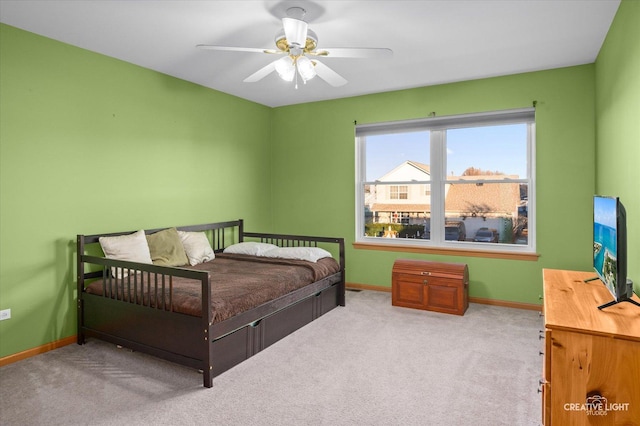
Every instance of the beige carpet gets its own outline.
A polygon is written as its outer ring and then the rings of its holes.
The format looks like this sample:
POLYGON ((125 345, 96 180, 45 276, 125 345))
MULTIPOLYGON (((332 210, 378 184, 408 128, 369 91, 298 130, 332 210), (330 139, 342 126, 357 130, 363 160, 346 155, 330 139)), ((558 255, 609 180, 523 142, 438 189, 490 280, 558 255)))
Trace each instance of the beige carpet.
POLYGON ((540 425, 540 399, 537 388, 542 362, 538 352, 542 344, 537 338, 542 322, 537 312, 475 304, 462 317, 390 306, 390 293, 362 291, 347 293, 347 307, 338 308, 215 379, 213 388, 203 388, 200 374, 196 371, 92 339, 85 346, 72 345, 3 367, 0 371, 0 425, 12 425, 358 425, 540 425))

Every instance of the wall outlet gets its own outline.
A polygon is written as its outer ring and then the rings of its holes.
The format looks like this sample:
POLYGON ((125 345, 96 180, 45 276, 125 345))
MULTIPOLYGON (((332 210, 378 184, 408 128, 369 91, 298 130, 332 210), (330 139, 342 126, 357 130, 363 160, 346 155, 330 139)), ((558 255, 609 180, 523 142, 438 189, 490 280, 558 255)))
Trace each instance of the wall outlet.
POLYGON ((11 309, 5 309, 0 311, 0 320, 6 320, 11 318, 11 309))

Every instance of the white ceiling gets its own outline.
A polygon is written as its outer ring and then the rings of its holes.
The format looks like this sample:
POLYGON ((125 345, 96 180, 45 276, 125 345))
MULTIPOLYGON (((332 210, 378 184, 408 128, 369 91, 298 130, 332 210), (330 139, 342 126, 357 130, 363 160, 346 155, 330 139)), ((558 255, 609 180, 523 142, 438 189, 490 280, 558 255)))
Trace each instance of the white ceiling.
POLYGON ((67 0, 0 0, 0 22, 262 104, 273 107, 315 101, 583 64, 594 62, 619 5, 620 0, 472 0, 386 1, 237 1, 67 0), (268 54, 201 50, 194 47, 198 44, 209 44, 274 49, 274 35, 281 29, 281 20, 290 6, 300 6, 308 10, 305 19, 319 37, 318 47, 385 47, 393 50, 394 56, 388 59, 323 58, 323 62, 348 80, 346 85, 335 89, 317 77, 295 90, 293 83, 285 83, 274 73, 256 83, 244 83, 243 79, 273 60, 274 56, 268 54))

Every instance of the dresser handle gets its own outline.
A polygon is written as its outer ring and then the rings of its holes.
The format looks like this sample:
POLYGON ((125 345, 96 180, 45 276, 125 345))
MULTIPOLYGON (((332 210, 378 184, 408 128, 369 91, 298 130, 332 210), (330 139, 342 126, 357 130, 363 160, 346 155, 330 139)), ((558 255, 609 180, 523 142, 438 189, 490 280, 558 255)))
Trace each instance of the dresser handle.
POLYGON ((423 284, 426 285, 428 285, 428 280, 424 279, 426 280, 423 280, 423 284))
POLYGON ((421 275, 426 275, 430 276, 431 274, 431 272, 427 272, 423 271, 422 273, 421 271, 421 275))

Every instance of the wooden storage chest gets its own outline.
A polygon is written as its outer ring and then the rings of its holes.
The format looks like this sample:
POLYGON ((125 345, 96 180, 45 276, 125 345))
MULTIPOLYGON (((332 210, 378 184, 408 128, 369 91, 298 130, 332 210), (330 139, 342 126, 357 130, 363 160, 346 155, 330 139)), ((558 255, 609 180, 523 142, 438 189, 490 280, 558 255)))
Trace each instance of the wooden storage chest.
POLYGON ((392 305, 460 315, 464 315, 468 307, 468 291, 469 281, 467 264, 438 262, 408 259, 398 259, 394 264, 392 275, 392 305))

